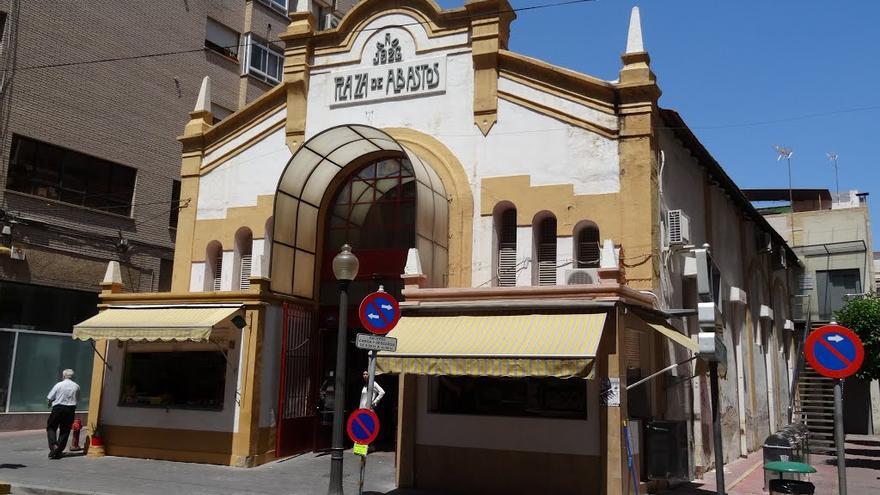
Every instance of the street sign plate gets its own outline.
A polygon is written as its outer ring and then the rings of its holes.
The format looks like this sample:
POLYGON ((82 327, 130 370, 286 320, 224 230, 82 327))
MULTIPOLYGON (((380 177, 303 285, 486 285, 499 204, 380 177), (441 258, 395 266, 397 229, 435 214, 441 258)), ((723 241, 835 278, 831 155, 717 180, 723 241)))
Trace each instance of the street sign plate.
POLYGON ((851 329, 838 325, 827 325, 815 330, 807 337, 805 348, 805 355, 808 362, 819 374, 831 378, 842 379, 854 374, 861 366, 864 359, 864 350, 861 340, 851 329))
POLYGON ((382 335, 391 331, 400 319, 400 311, 398 303, 391 295, 383 291, 379 291, 370 294, 364 298, 359 307, 359 318, 365 329, 372 333, 382 335))
POLYGON ((378 335, 359 333, 356 338, 356 348, 367 350, 386 351, 394 352, 397 348, 397 339, 395 338, 378 335))
POLYGON ((353 442, 363 444, 369 444, 377 437, 379 430, 379 421, 377 415, 372 411, 368 409, 356 409, 349 417, 347 424, 347 432, 349 437, 353 442))

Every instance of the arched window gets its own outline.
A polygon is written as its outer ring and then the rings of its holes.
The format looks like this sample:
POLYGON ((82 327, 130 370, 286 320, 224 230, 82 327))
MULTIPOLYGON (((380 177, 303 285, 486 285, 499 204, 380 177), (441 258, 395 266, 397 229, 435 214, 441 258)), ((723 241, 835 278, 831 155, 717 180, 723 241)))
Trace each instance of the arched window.
POLYGON ((516 242, 517 214, 516 209, 510 202, 496 205, 494 217, 495 249, 494 254, 496 287, 512 287, 516 285, 516 242))
POLYGON ((232 290, 247 290, 250 286, 250 279, 252 263, 252 233, 250 229, 246 227, 242 227, 235 233, 235 239, 233 269, 234 277, 232 284, 232 290))
POLYGON ((542 286, 549 285, 556 285, 556 279, 557 247, 556 243, 557 223, 555 216, 548 213, 536 215, 536 220, 533 224, 533 236, 534 242, 535 262, 533 266, 533 284, 542 286))
POLYGON ((600 235, 598 226, 594 223, 589 221, 585 221, 580 223, 576 226, 574 239, 575 243, 574 249, 575 257, 574 268, 598 268, 600 265, 600 235))
POLYGON ((205 267, 205 282, 204 291, 220 291, 222 288, 222 268, 223 252, 222 245, 217 241, 211 241, 206 248, 205 267))

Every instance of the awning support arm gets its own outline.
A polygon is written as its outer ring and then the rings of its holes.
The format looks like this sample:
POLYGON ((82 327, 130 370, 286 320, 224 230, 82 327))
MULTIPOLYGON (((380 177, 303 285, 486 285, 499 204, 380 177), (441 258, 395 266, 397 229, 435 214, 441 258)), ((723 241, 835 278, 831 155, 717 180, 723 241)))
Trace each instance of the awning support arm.
POLYGON ((693 356, 681 362, 673 364, 642 379, 636 382, 625 387, 627 391, 652 379, 676 367, 687 363, 697 358, 697 356, 693 356))
POLYGON ((96 347, 95 342, 94 340, 90 339, 89 340, 89 341, 96 355, 101 359, 104 364, 108 369, 112 370, 111 366, 99 352, 96 347))

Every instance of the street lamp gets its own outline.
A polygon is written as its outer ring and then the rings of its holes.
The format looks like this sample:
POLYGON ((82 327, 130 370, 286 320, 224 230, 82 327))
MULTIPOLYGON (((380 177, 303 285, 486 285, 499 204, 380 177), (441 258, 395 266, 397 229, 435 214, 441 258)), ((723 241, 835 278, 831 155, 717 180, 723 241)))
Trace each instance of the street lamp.
POLYGON ((333 272, 339 286, 340 294, 337 343, 337 355, 335 377, 333 426, 332 435, 330 483, 328 495, 343 495, 342 479, 343 471, 343 430, 346 374, 347 326, 348 298, 347 290, 350 283, 358 274, 359 262, 356 256, 352 253, 349 245, 345 244, 334 258, 332 262, 333 272))

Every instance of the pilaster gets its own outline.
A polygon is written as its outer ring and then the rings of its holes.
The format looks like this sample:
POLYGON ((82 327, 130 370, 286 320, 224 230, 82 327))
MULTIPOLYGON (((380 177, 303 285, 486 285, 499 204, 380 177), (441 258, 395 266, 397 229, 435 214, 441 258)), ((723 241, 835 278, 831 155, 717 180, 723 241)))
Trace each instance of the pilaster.
POLYGON ((312 55, 311 39, 315 31, 315 20, 310 12, 294 12, 289 15, 291 21, 286 32, 279 37, 285 42, 285 50, 283 83, 287 89, 287 97, 286 142, 292 154, 304 142, 307 111, 307 101, 309 85, 309 61, 312 55))
POLYGON ((469 0, 464 4, 471 19, 471 34, 474 71, 474 122, 486 136, 497 120, 498 58, 498 52, 507 48, 510 24, 516 17, 507 0, 469 0))

